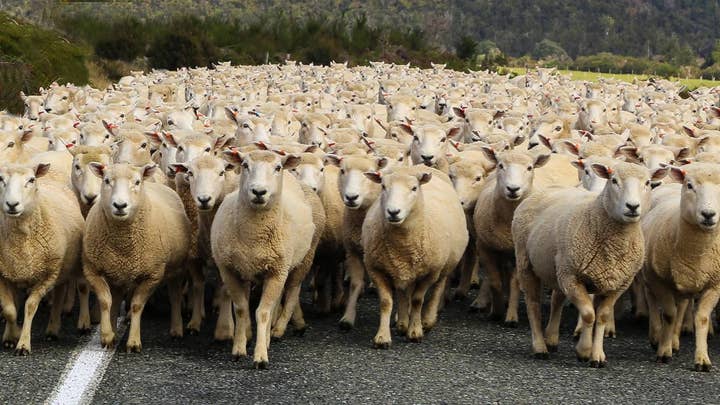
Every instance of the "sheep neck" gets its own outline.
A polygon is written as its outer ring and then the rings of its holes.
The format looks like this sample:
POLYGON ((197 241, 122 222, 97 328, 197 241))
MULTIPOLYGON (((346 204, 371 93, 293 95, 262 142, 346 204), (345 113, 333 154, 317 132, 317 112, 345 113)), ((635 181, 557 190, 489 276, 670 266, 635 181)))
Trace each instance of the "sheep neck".
POLYGON ((2 238, 6 241, 16 237, 11 235, 22 235, 26 237, 36 233, 37 229, 35 229, 36 224, 44 224, 48 216, 39 200, 33 210, 17 218, 11 217, 5 214, 0 214, 0 229, 2 229, 2 238))
POLYGON ((696 224, 692 224, 681 218, 678 222, 676 230, 674 248, 678 258, 684 262, 696 263, 698 258, 717 250, 716 242, 718 238, 718 228, 711 231, 706 231, 699 228, 696 224))

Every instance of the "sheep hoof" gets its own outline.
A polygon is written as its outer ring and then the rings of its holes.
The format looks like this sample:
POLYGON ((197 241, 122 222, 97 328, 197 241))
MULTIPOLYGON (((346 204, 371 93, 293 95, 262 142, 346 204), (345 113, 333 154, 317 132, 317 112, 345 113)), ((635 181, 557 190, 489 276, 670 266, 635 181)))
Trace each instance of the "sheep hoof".
POLYGON ((423 337, 421 336, 416 336, 414 337, 408 337, 408 341, 412 343, 422 343, 423 337))
POLYGON ((91 333, 92 329, 89 327, 83 327, 77 329, 78 333, 82 335, 87 335, 91 333))
POLYGON ((504 324, 505 327, 510 328, 517 328, 518 326, 518 321, 505 321, 504 324))
POLYGON ((609 338, 616 338, 616 335, 615 331, 607 331, 604 337, 609 338))
POLYGON ((232 360, 236 362, 237 362, 246 357, 246 355, 234 354, 232 356, 232 360))
POLYGON ((539 352, 533 354, 534 359, 541 360, 548 360, 549 358, 549 353, 547 352, 539 352))
POLYGON ((548 352, 553 353, 557 352, 558 350, 558 345, 547 345, 547 348, 548 352))
POLYGON ((306 331, 307 327, 306 326, 302 326, 304 327, 298 328, 293 330, 293 335, 299 337, 303 337, 306 331))
POLYGON ((656 342, 651 342, 650 344, 652 349, 656 351, 658 347, 658 343, 656 342))
POLYGON ((488 313, 490 310, 491 309, 487 306, 485 306, 471 305, 468 310, 468 312, 473 313, 488 313))
POLYGON ((592 368, 604 368, 606 365, 606 361, 604 361, 592 360, 591 362, 590 360, 589 366, 592 368))
POLYGON ((142 347, 140 344, 130 344, 132 345, 127 345, 127 353, 141 353, 142 347))
POLYGON ((353 323, 350 322, 346 320, 341 320, 339 323, 339 328, 344 331, 348 331, 352 330, 354 326, 353 323))
POLYGON ((711 368, 711 364, 706 364, 696 363, 694 369, 695 371, 700 372, 709 372, 711 368))
POLYGON ((4 348, 8 349, 13 348, 16 346, 17 342, 18 341, 6 340, 3 343, 4 348))
POLYGON ((580 334, 578 333, 574 334, 573 335, 573 340, 577 342, 580 338, 580 334))
POLYGON ((266 370, 268 367, 270 362, 262 360, 264 361, 258 361, 254 362, 254 368, 260 370, 266 370))
POLYGON ((656 363, 661 363, 666 364, 670 362, 671 358, 671 356, 668 356, 665 355, 661 356, 657 356, 656 361, 656 363))
POLYGON ((47 333, 46 336, 46 341, 52 342, 53 341, 57 341, 58 339, 58 335, 53 333, 47 333))
POLYGON ((374 342, 374 347, 375 349, 388 350, 390 347, 390 342, 374 342))
POLYGON ((679 349, 675 348, 672 349, 672 354, 674 355, 678 353, 679 351, 679 349))
POLYGON ((17 348, 14 353, 16 357, 17 356, 27 356, 30 354, 30 350, 26 348, 17 348))
POLYGON ((588 362, 589 360, 589 356, 585 356, 578 354, 576 354, 577 361, 582 362, 588 362))
POLYGON ((198 329, 194 328, 187 328, 187 330, 186 331, 189 336, 198 336, 200 332, 198 329))

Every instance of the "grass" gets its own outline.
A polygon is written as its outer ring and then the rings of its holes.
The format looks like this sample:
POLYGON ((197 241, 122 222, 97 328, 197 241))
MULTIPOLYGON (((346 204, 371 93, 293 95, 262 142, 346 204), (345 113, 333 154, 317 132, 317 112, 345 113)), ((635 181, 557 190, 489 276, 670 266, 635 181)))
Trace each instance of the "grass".
MULTIPOLYGON (((596 81, 602 78, 610 78, 627 82, 631 82, 635 79, 643 80, 648 78, 649 76, 645 75, 631 74, 617 74, 590 72, 566 70, 558 70, 559 73, 565 75, 570 75, 572 80, 585 81, 596 81)), ((696 79, 669 78, 673 81, 679 81, 690 90, 693 90, 701 86, 708 87, 713 87, 720 86, 720 81, 696 79)), ((524 74, 526 70, 525 68, 510 67, 506 70, 518 74, 524 74)))

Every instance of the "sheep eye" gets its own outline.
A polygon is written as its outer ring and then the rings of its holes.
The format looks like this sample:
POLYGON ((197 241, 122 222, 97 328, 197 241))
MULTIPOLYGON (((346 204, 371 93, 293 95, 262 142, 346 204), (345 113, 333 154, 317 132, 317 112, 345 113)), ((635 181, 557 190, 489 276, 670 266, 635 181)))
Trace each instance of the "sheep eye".
POLYGON ((109 139, 110 135, 108 134, 106 134, 105 137, 105 139, 109 139))
POLYGON ((527 169, 527 171, 532 171, 533 166, 532 168, 532 166, 528 166, 527 169))
POLYGON ((689 190, 693 190, 694 188, 692 184, 693 183, 689 183, 688 181, 687 185, 687 189, 689 190))
POLYGON ((182 146, 178 146, 177 149, 178 152, 180 152, 184 151, 184 148, 182 146))
POLYGON ((31 177, 28 181, 28 183, 32 184, 35 183, 36 178, 35 177, 31 177))
POLYGON ((243 124, 243 128, 249 128, 249 125, 247 124, 243 124))
POLYGON ((105 178, 104 181, 106 185, 110 185, 110 180, 107 178, 105 178))
POLYGON ((324 172, 324 167, 321 167, 320 170, 320 172, 324 172))
POLYGON ((589 169, 588 171, 586 168, 585 173, 586 175, 590 175, 589 169))
POLYGON ((62 99, 62 100, 66 100, 69 98, 67 96, 63 96, 62 99))
POLYGON ((404 156, 403 158, 402 156, 398 158, 398 161, 401 162, 404 160, 404 156))
POLYGON ((141 182, 139 181, 141 180, 136 180, 135 182, 135 186, 139 186, 141 182))
POLYGON ((9 148, 11 148, 15 146, 15 142, 12 141, 8 143, 7 146, 9 148))
POLYGON ((413 186, 411 190, 414 192, 417 191, 418 187, 417 186, 414 186, 414 188, 413 186))
POLYGON ((345 170, 343 169, 341 169, 340 172, 341 175, 344 175, 345 174, 345 170))
POLYGON ((282 166, 278 165, 275 168, 275 172, 280 172, 282 170, 282 166))
POLYGON ((210 152, 211 150, 210 146, 209 148, 208 146, 206 149, 205 147, 205 152, 210 152))
POLYGON ((75 165, 75 169, 78 171, 82 170, 80 169, 82 168, 78 165, 75 165))
POLYGON ((478 182, 482 180, 482 176, 477 176, 475 179, 476 182, 478 182))
POLYGON ((383 184, 382 183, 381 188, 383 191, 386 190, 386 186, 383 184))
POLYGON ((147 143, 142 143, 140 146, 141 149, 145 149, 147 147, 147 143))
POLYGON ((249 169, 249 165, 247 163, 243 163, 242 166, 244 169, 249 169))
POLYGON ((417 136, 413 136, 413 140, 417 142, 419 142, 419 138, 417 136))
POLYGON ((562 127, 558 126, 556 128, 555 126, 555 131, 561 131, 562 129, 562 127))
POLYGON ((498 166, 498 169, 503 170, 504 168, 504 166, 501 162, 498 166))
POLYGON ((645 184, 647 186, 651 185, 650 184, 650 180, 647 180, 645 184))
POLYGON ((612 183, 617 185, 618 183, 617 179, 616 178, 612 178, 612 183))
POLYGON ((444 137, 440 140, 441 143, 446 141, 446 139, 448 138, 444 137))

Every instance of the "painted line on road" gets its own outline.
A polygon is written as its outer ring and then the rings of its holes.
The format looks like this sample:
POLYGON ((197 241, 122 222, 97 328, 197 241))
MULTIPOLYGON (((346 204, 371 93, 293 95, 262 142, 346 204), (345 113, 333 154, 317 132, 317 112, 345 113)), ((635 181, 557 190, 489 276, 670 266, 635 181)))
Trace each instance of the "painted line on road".
MULTIPOLYGON (((59 383, 46 403, 54 405, 77 404, 86 404, 91 402, 97 389, 114 354, 118 344, 111 350, 103 349, 100 342, 100 327, 96 326, 89 340, 78 354, 70 360, 64 371, 59 383)), ((123 337, 126 327, 123 317, 119 317, 116 336, 117 342, 123 337)))

